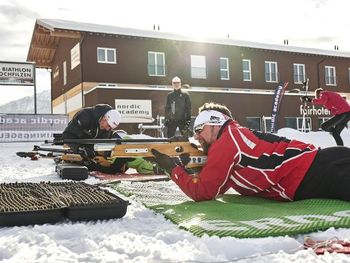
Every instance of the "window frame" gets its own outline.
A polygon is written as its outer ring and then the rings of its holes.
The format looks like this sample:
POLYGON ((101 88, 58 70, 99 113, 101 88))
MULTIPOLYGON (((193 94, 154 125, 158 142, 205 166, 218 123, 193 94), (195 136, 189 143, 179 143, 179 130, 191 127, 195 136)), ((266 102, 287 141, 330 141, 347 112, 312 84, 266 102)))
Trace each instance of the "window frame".
POLYGON ((330 86, 336 86, 337 84, 336 71, 336 67, 334 66, 327 66, 326 64, 325 69, 325 85, 330 86), (333 76, 329 76, 332 75, 328 73, 333 73, 333 76), (333 83, 331 83, 331 81, 333 78, 333 83))
POLYGON ((227 57, 221 57, 219 58, 220 72, 220 79, 223 80, 230 80, 229 64, 229 58, 227 57), (221 65, 221 60, 227 61, 226 62, 227 68, 222 68, 221 65), (222 72, 225 72, 227 75, 227 77, 225 78, 222 77, 222 72))
POLYGON ((303 130, 303 117, 285 117, 285 127, 290 128, 296 129, 297 130, 301 132, 308 132, 312 131, 312 118, 308 116, 305 116, 306 123, 305 124, 306 127, 303 130), (295 120, 296 122, 296 127, 287 126, 287 120, 295 120))
POLYGON ((306 81, 305 68, 305 64, 297 63, 293 63, 293 78, 294 84, 302 84, 306 81), (302 66, 302 71, 300 75, 300 69, 302 66), (301 75, 302 79, 300 77, 301 75))
POLYGON ((97 63, 100 64, 117 64, 117 57, 116 53, 117 53, 115 48, 99 47, 97 47, 97 63), (104 52, 105 60, 99 60, 99 50, 105 51, 104 52), (108 61, 108 51, 113 51, 113 61, 108 61))
POLYGON ((191 78, 198 79, 207 79, 208 74, 207 74, 206 57, 207 56, 199 55, 190 55, 191 74, 191 78), (204 66, 205 67, 194 67, 193 64, 195 58, 203 58, 204 66), (194 69, 202 69, 204 73, 204 75, 200 75, 199 73, 194 73, 194 69))
POLYGON ((67 85, 67 63, 65 60, 63 63, 63 84, 64 86, 67 85))
POLYGON ((262 130, 262 118, 260 117, 246 117, 246 122, 247 126, 246 124, 247 128, 248 128, 260 131, 262 130), (249 123, 253 123, 254 121, 258 126, 258 128, 253 127, 250 125, 249 124, 249 123), (253 120, 253 122, 249 122, 249 120, 253 120))
POLYGON ((251 60, 249 59, 242 59, 242 70, 243 78, 242 76, 243 81, 252 81, 251 65, 251 60), (244 68, 244 62, 248 62, 248 68, 250 69, 246 70, 244 68), (247 79, 245 78, 245 74, 249 74, 249 79, 247 79))
POLYGON ((147 68, 148 76, 166 77, 166 73, 165 56, 165 52, 152 51, 148 51, 147 54, 147 68), (161 55, 162 57, 162 62, 163 64, 158 66, 158 55, 161 55), (151 65, 150 62, 150 55, 153 55, 154 57, 154 65, 151 65), (158 67, 161 67, 163 70, 163 74, 159 73, 158 67), (151 67, 154 66, 154 75, 151 71, 151 67))
POLYGON ((264 69, 265 73, 265 82, 273 83, 277 83, 279 79, 278 72, 278 63, 275 61, 265 61, 265 65, 264 69), (272 72, 271 69, 272 69, 271 65, 275 65, 275 73, 272 72), (269 72, 266 71, 266 66, 268 63, 269 72), (272 77, 274 73, 276 75, 275 77, 275 81, 272 77), (268 77, 270 78, 267 78, 268 77))

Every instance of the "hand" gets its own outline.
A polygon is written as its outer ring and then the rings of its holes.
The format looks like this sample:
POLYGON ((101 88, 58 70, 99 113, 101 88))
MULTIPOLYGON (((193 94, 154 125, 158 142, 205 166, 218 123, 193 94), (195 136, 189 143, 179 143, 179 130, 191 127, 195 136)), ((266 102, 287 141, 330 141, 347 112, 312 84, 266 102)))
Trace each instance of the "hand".
POLYGON ((82 156, 83 158, 88 159, 93 159, 96 155, 93 149, 89 147, 79 147, 78 153, 79 152, 82 156))
POLYGON ((188 153, 183 153, 179 156, 180 160, 180 165, 184 167, 191 161, 190 154, 188 153))
POLYGON ((154 149, 151 149, 151 151, 155 158, 156 163, 170 175, 171 175, 171 171, 176 167, 176 165, 173 159, 167 155, 160 152, 154 149))
POLYGON ((306 102, 312 102, 312 99, 305 95, 306 96, 302 96, 301 99, 301 101, 305 103, 306 102))

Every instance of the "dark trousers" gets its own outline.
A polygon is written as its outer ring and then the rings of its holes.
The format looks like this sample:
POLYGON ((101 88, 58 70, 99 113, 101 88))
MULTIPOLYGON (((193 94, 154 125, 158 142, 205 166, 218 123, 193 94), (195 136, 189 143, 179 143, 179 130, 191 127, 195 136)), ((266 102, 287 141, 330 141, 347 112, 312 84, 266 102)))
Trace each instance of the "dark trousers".
POLYGON ((186 125, 185 121, 179 120, 181 121, 172 120, 170 121, 169 121, 166 127, 167 127, 167 137, 170 138, 175 136, 175 133, 178 126, 180 131, 182 135, 183 136, 187 136, 187 130, 186 132, 187 127, 185 127, 186 125))
POLYGON ((323 123, 321 125, 322 130, 326 131, 331 133, 335 140, 337 145, 344 146, 343 141, 340 135, 342 131, 347 125, 347 124, 350 119, 350 112, 340 114, 336 115, 330 119, 323 123))
POLYGON ((345 200, 350 202, 350 148, 344 147, 331 147, 319 150, 319 151, 311 166, 297 190, 295 195, 294 200, 298 200, 314 198, 324 198, 345 200))

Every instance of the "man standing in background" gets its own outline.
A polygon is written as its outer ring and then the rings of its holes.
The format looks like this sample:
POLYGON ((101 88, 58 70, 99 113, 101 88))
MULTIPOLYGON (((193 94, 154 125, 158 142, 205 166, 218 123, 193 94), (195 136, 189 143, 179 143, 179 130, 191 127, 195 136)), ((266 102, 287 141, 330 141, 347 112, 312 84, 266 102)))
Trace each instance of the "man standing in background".
POLYGON ((172 86, 174 90, 170 93, 167 96, 165 111, 165 122, 164 124, 167 128, 167 137, 170 138, 174 136, 178 126, 182 135, 187 137, 191 136, 190 126, 191 120, 191 102, 189 94, 181 89, 181 79, 177 76, 172 79, 172 86))

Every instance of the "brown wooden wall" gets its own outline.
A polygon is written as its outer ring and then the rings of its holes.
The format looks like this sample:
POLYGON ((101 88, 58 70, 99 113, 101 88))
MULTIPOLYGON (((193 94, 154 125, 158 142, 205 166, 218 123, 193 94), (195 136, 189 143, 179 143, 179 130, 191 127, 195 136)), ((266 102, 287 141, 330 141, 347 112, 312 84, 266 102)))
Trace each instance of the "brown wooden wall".
MULTIPOLYGON (((189 90, 192 104, 192 116, 196 116, 198 113, 198 108, 206 102, 212 101, 226 105, 231 111, 235 119, 242 125, 246 125, 246 117, 260 117, 264 116, 269 117, 271 116, 273 94, 248 94, 219 92, 217 93, 193 91, 189 90)), ((86 94, 85 97, 86 106, 93 106, 99 103, 107 103, 114 107, 115 107, 115 99, 135 99, 152 100, 152 115, 155 119, 157 115, 164 116, 164 110, 167 94, 172 90, 168 89, 150 90, 126 89, 119 88, 111 89, 98 88, 86 94)), ((303 117, 300 113, 300 101, 299 96, 289 95, 285 95, 282 100, 278 122, 280 127, 284 127, 284 117, 303 117)), ((125 130, 129 133, 138 133, 138 124, 122 124, 118 127, 125 130)), ((316 116, 312 116, 313 130, 317 130, 319 128, 317 118, 316 116)))
POLYGON ((80 83, 85 82, 132 84, 153 85, 170 85, 171 79, 176 75, 182 79, 182 83, 187 83, 193 86, 245 89, 274 89, 278 83, 266 83, 264 75, 264 61, 278 61, 279 80, 290 82, 290 88, 301 88, 301 84, 293 84, 293 63, 305 64, 310 90, 321 87, 341 92, 350 92, 349 79, 350 58, 341 58, 261 49, 214 44, 144 38, 127 36, 85 34, 82 39, 62 39, 56 52, 53 65, 53 72, 58 65, 60 74, 57 79, 53 79, 53 88, 52 97, 55 98, 80 83), (147 51, 165 52, 166 76, 160 77, 148 76, 147 69, 148 60, 147 51), (206 57, 208 75, 207 79, 191 79, 190 55, 202 55, 206 57), (97 63, 97 47, 104 47, 115 48, 117 52, 117 64, 105 64, 97 63), (324 86, 324 65, 336 66, 337 82, 337 87, 324 86), (80 41, 81 41, 81 64, 70 71, 70 49, 80 41), (220 80, 219 57, 229 57, 230 80, 220 80), (252 77, 253 81, 249 82, 242 81, 242 59, 250 59, 252 67, 252 77), (65 59, 67 63, 68 84, 63 87, 63 68, 62 64, 65 59))

